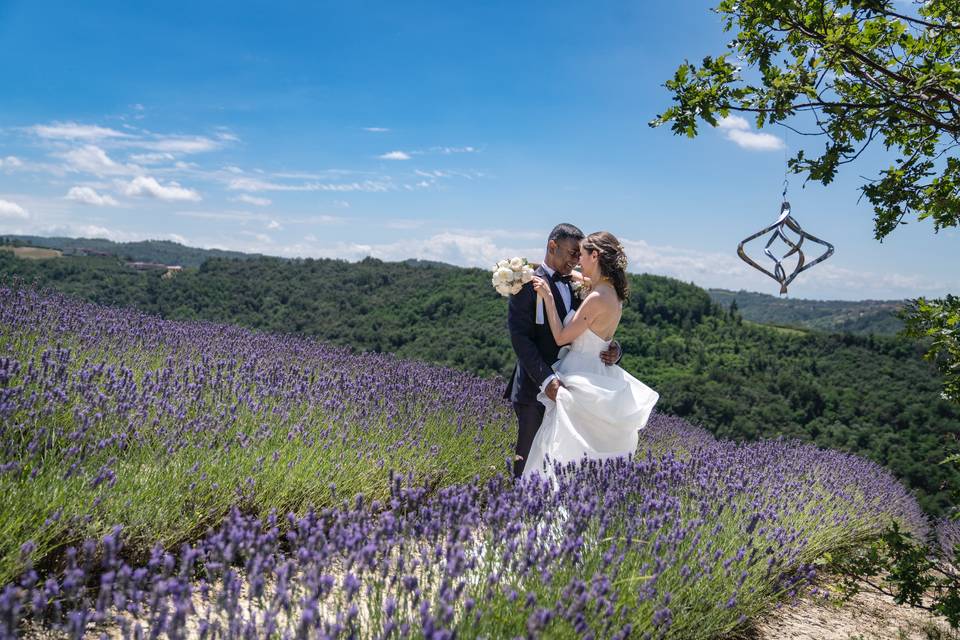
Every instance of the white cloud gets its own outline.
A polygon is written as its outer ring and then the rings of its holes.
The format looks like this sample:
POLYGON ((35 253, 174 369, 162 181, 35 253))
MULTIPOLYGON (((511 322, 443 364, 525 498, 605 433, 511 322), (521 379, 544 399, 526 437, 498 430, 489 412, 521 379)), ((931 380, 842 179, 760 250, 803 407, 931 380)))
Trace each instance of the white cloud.
POLYGON ((174 215, 184 217, 207 220, 229 220, 244 223, 252 221, 268 221, 267 216, 243 211, 177 211, 174 215))
POLYGON ((340 217, 322 214, 292 217, 280 217, 259 213, 233 210, 217 211, 191 211, 175 211, 176 216, 208 220, 235 221, 244 225, 250 222, 260 222, 270 229, 277 229, 292 225, 322 225, 341 224, 348 219, 340 217))
POLYGON ((348 219, 339 216, 323 215, 311 215, 311 216, 292 218, 282 220, 286 224, 319 225, 340 224, 346 221, 348 219))
POLYGON ((717 127, 722 131, 727 138, 742 148, 760 151, 771 151, 783 149, 785 145, 782 139, 772 134, 751 131, 750 125, 747 120, 739 116, 731 115, 720 120, 717 127))
MULTIPOLYGON (((272 178, 292 179, 315 180, 329 180, 340 179, 347 175, 368 174, 372 172, 364 172, 355 170, 333 169, 328 169, 318 172, 292 171, 272 172, 268 175, 272 178)), ((257 172, 263 174, 264 172, 258 169, 257 172)))
POLYGON ((259 243, 262 245, 268 245, 272 246, 273 244, 272 238, 266 234, 249 231, 240 231, 240 235, 251 237, 255 239, 259 243))
POLYGON ((11 155, 4 158, 0 158, 0 167, 14 168, 18 168, 23 166, 23 162, 18 158, 11 155))
POLYGON ((359 191, 364 192, 384 192, 396 188, 391 183, 382 181, 369 180, 361 182, 343 183, 319 183, 315 182, 296 184, 289 184, 274 182, 252 178, 234 178, 229 181, 227 188, 231 190, 252 192, 269 191, 301 191, 310 192, 314 191, 345 192, 359 191))
POLYGON ((166 185, 160 184, 155 178, 148 176, 138 176, 122 187, 124 193, 129 196, 147 196, 166 201, 197 201, 201 200, 200 194, 194 190, 180 186, 177 182, 171 182, 166 185))
POLYGON ((28 129, 41 138, 60 140, 72 140, 95 141, 112 138, 129 138, 129 134, 96 125, 84 125, 73 122, 56 122, 46 125, 36 125, 28 129))
POLYGON ((443 154, 470 153, 474 153, 478 151, 475 147, 471 146, 466 146, 462 147, 435 147, 431 150, 443 154))
POLYGON ((55 122, 50 124, 32 126, 27 129, 39 137, 50 140, 75 141, 91 143, 100 142, 110 142, 115 146, 143 149, 159 153, 174 153, 187 154, 214 151, 240 139, 228 130, 217 131, 214 138, 200 135, 171 135, 155 134, 128 126, 133 133, 126 133, 113 129, 96 125, 86 125, 73 122, 55 122))
POLYGON ((431 179, 438 178, 448 179, 446 178, 461 178, 471 180, 478 178, 486 177, 485 173, 471 170, 469 171, 447 170, 425 170, 417 169, 413 172, 417 175, 431 179))
POLYGON ((111 240, 115 242, 133 242, 161 238, 166 238, 186 244, 186 238, 170 233, 153 233, 135 232, 113 229, 95 224, 69 223, 60 225, 46 225, 35 230, 38 235, 61 236, 80 238, 101 238, 111 240))
POLYGON ((235 198, 231 201, 244 203, 262 207, 272 204, 271 200, 267 198, 257 197, 244 193, 235 198))
POLYGON ((350 242, 314 244, 305 237, 304 242, 286 246, 258 247, 248 247, 250 251, 272 251, 288 257, 331 257, 358 260, 368 256, 389 261, 398 261, 413 258, 437 261, 466 266, 488 267, 506 255, 523 255, 536 256, 543 253, 543 248, 521 247, 507 247, 499 244, 493 236, 485 233, 457 232, 438 233, 413 243, 408 240, 386 243, 356 243, 350 242))
POLYGON ((106 194, 99 194, 92 188, 88 186, 75 186, 70 189, 65 197, 66 199, 96 206, 118 206, 119 204, 114 198, 106 194))
POLYGON ((0 218, 14 218, 25 219, 29 217, 28 211, 21 206, 14 202, 2 199, 0 199, 0 218))
POLYGON ((379 159, 390 160, 408 160, 412 158, 407 152, 399 151, 392 151, 378 156, 379 159))
POLYGON ((368 132, 375 133, 383 133, 391 131, 389 128, 379 127, 364 127, 363 130, 368 132))
POLYGON ((118 163, 109 157, 103 149, 95 145, 85 145, 85 146, 69 150, 55 155, 66 161, 68 170, 79 172, 88 173, 99 176, 110 175, 129 175, 138 173, 142 170, 137 165, 126 165, 118 163))
MULTIPOLYGON (((183 136, 172 135, 168 136, 159 136, 151 140, 138 140, 131 145, 157 152, 178 153, 199 153, 212 151, 223 147, 222 142, 203 136, 183 136)), ((222 133, 219 138, 224 141, 229 141, 235 137, 225 137, 222 133)))
POLYGON ((130 159, 137 163, 146 164, 152 164, 175 160, 175 156, 173 154, 164 152, 150 152, 152 153, 135 154, 130 156, 130 159))
POLYGON ((224 127, 219 127, 220 130, 216 133, 216 137, 220 140, 226 142, 240 142, 240 137, 233 133, 224 127))

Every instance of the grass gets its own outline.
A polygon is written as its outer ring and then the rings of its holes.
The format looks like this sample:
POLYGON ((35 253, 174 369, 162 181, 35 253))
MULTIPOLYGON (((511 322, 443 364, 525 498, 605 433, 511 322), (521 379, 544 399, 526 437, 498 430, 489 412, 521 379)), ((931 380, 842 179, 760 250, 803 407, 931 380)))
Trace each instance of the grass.
POLYGON ((788 326, 769 323, 760 323, 747 320, 743 320, 743 324, 788 336, 804 336, 810 333, 810 330, 798 328, 794 326, 788 326))
POLYGON ((62 251, 59 250, 33 247, 22 247, 0 246, 0 250, 12 252, 17 258, 39 260, 50 259, 62 257, 62 251))

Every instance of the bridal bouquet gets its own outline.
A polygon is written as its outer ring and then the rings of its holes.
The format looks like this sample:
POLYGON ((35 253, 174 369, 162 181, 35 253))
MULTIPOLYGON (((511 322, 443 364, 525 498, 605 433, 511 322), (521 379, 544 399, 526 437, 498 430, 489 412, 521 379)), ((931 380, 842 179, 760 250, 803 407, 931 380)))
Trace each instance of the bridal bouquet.
POLYGON ((514 257, 499 261, 492 270, 492 284, 498 293, 505 297, 518 293, 524 284, 531 281, 534 274, 534 269, 525 258, 514 257))

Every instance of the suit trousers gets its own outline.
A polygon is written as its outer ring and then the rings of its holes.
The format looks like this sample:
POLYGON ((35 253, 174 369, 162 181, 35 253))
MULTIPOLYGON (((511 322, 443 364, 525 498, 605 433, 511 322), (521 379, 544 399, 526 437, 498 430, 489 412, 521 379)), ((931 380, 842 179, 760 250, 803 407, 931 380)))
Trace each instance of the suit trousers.
POLYGON ((516 455, 523 459, 515 459, 513 465, 513 474, 516 479, 521 476, 535 436, 542 422, 545 411, 545 406, 536 400, 532 403, 512 403, 518 419, 518 435, 515 450, 516 455))

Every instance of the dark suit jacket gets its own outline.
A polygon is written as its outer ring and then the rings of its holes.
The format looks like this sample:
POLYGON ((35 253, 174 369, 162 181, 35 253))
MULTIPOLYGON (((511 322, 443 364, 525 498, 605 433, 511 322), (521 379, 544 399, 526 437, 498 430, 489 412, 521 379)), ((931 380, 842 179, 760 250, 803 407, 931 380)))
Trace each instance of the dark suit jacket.
MULTIPOLYGON (((536 403, 536 397, 544 380, 553 373, 551 366, 557 359, 560 348, 555 342, 544 309, 544 323, 540 325, 536 324, 536 305, 538 297, 531 283, 526 283, 518 294, 510 296, 508 310, 508 327, 510 332, 512 345, 518 360, 503 397, 517 403, 536 403)), ((551 282, 555 304, 562 320, 567 312, 556 284, 551 282)), ((571 302, 573 309, 579 308, 580 300, 571 290, 571 302)), ((535 274, 550 281, 550 277, 540 266, 535 274)))

